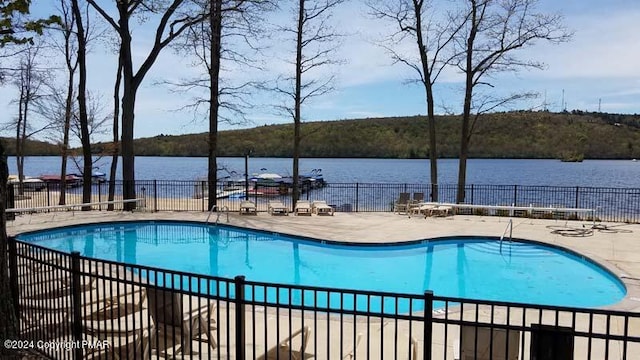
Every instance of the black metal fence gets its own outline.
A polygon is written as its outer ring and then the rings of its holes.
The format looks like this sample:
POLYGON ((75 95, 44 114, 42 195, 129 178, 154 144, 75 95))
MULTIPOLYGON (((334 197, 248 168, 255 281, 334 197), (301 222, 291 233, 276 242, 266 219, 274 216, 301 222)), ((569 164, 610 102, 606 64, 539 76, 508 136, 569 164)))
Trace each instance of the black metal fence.
MULTIPOLYGON (((501 185, 471 185, 466 186, 465 199, 466 204, 580 208, 595 209, 597 219, 609 221, 636 223, 640 222, 640 188, 613 188, 501 185)), ((324 187, 315 189, 303 189, 302 198, 313 200, 324 200, 335 207, 336 211, 351 212, 378 212, 391 211, 400 192, 423 193, 428 201, 436 192, 439 202, 456 202, 457 185, 400 184, 344 183, 331 183, 324 187)), ((208 211, 207 181, 153 181, 136 181, 136 197, 144 199, 145 207, 154 211, 208 211)), ((9 207, 28 208, 50 206, 59 204, 59 189, 48 185, 44 189, 16 195, 14 205, 9 207)), ((291 195, 279 195, 277 187, 259 186, 248 192, 250 198, 257 203, 259 211, 267 211, 267 200, 276 198, 291 206, 291 195)), ((230 209, 237 209, 246 191, 241 187, 233 187, 223 184, 218 184, 217 191, 219 198, 217 202, 219 207, 226 206, 230 209)), ((93 202, 108 201, 108 183, 93 184, 93 202)), ((81 188, 67 189, 66 204, 81 203, 81 188)), ((121 198, 122 181, 116 184, 116 199, 121 198)))
POLYGON ((535 305, 441 297, 428 292, 418 295, 346 290, 254 282, 240 276, 230 279, 186 273, 83 257, 76 253, 68 254, 10 239, 9 245, 11 289, 19 322, 20 338, 5 343, 5 347, 31 349, 49 358, 60 359, 100 358, 107 359, 191 358, 218 359, 480 359, 562 360, 569 359, 635 359, 640 352, 640 313, 535 305))

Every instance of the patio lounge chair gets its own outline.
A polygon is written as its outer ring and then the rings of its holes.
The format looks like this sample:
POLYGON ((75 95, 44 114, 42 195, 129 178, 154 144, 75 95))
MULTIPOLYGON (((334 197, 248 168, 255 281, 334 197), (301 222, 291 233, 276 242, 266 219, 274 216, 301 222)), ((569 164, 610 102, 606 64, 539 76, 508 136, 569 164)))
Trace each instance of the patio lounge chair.
POLYGON ((410 194, 405 192, 403 192, 399 194, 399 198, 398 199, 394 204, 393 212, 396 213, 400 213, 404 212, 406 213, 408 209, 408 205, 410 200, 410 194))
POLYGON ((257 209, 255 203, 248 201, 245 200, 240 203, 240 209, 239 211, 240 215, 257 215, 257 209))
POLYGON ((411 214, 416 213, 416 209, 420 207, 420 206, 424 204, 424 193, 422 192, 415 192, 412 199, 408 201, 406 211, 410 218, 411 214))
MULTIPOLYGON (((95 345, 95 347, 85 346, 82 347, 83 353, 82 359, 91 360, 119 360, 136 359, 145 360, 149 359, 149 332, 145 329, 130 329, 129 333, 105 333, 98 336, 85 333, 82 340, 95 345)), ((47 347, 42 350, 52 358, 60 359, 63 358, 72 358, 73 352, 68 348, 63 346, 61 347, 47 347)), ((62 343, 69 342, 70 338, 65 335, 50 339, 51 342, 62 343)))
POLYGON ((279 200, 269 200, 268 205, 268 213, 272 215, 277 215, 275 214, 284 215, 288 215, 289 211, 287 206, 286 206, 279 200))
POLYGON ((108 284, 108 286, 98 300, 86 298, 83 300, 91 302, 85 309, 83 317, 85 332, 93 332, 110 331, 110 328, 126 328, 123 323, 132 320, 137 323, 146 322, 143 316, 143 320, 135 319, 134 315, 143 309, 147 294, 146 288, 138 286, 134 286, 123 284, 108 284))
MULTIPOLYGON (((38 276, 33 276, 24 278, 23 294, 22 298, 29 300, 39 300, 43 301, 65 297, 72 295, 72 279, 70 272, 66 271, 62 273, 55 273, 51 276, 42 277, 38 276)), ((82 276, 79 291, 83 292, 95 289, 96 278, 90 276, 86 277, 82 276)))
MULTIPOLYGON (((92 359, 119 359, 123 360, 130 359, 140 359, 144 360, 149 359, 149 334, 147 330, 138 330, 134 332, 133 336, 121 337, 108 337, 107 339, 109 346, 98 357, 92 356, 85 357, 92 359)), ((104 340, 104 338, 100 338, 100 340, 104 340)))
MULTIPOLYGON (((430 215, 441 216, 448 216, 449 214, 453 209, 451 206, 443 205, 437 205, 431 209, 430 210, 430 215)), ((426 218, 426 213, 425 216, 426 218)))
MULTIPOLYGON (((47 279, 48 281, 35 284, 29 281, 22 282, 23 293, 20 297, 19 301, 21 313, 20 318, 21 326, 24 332, 35 331, 47 337, 54 336, 59 333, 59 329, 69 324, 73 310, 71 305, 72 301, 72 297, 71 278, 64 274, 62 279, 47 279)), ((81 279, 81 285, 79 291, 84 302, 88 303, 92 297, 96 298, 95 278, 82 276, 81 279)), ((30 278, 19 279, 26 280, 30 278)))
MULTIPOLYGON (((207 342, 211 350, 217 348, 214 333, 217 329, 217 323, 214 317, 217 303, 211 301, 209 305, 186 310, 183 305, 183 299, 180 293, 153 287, 147 287, 147 297, 149 306, 148 310, 154 323, 150 338, 151 347, 157 350, 167 352, 171 346, 174 353, 191 354, 192 341, 195 340, 207 342), (201 338, 204 334, 206 339, 201 338), (166 347, 161 349, 158 347, 166 347)), ((198 300, 188 302, 198 305, 198 300)))
POLYGON ((461 326, 460 342, 460 346, 454 346, 454 359, 459 360, 518 360, 519 346, 520 332, 516 330, 508 330, 495 328, 468 326, 461 326), (507 338, 508 340, 508 350, 507 347, 507 338))
POLYGON ((355 358, 355 353, 357 348, 358 350, 359 345, 362 340, 363 335, 362 333, 358 333, 356 338, 355 340, 354 347, 348 351, 347 352, 343 357, 344 360, 351 360, 355 358))
POLYGON ((426 203, 422 202, 411 206, 410 207, 407 212, 410 218, 413 215, 424 215, 425 219, 428 216, 432 215, 431 211, 435 208, 437 207, 437 205, 433 203, 426 203))
POLYGON ((297 215, 307 215, 311 216, 312 214, 312 208, 310 203, 306 200, 298 200, 296 203, 294 210, 294 214, 297 215))
MULTIPOLYGON (((363 334, 359 333, 356 339, 354 348, 349 351, 343 356, 343 360, 365 359, 380 360, 390 359, 394 358, 397 359, 418 360, 418 343, 413 337, 402 340, 398 343, 393 344, 391 343, 384 343, 384 352, 381 352, 379 341, 381 341, 380 333, 370 332, 368 341, 362 341, 363 334)), ((386 342, 390 339, 398 339, 395 334, 391 335, 387 334, 382 341, 386 342)))
POLYGON ((334 208, 330 206, 324 201, 320 200, 316 200, 312 202, 312 212, 313 212, 317 215, 329 215, 333 216, 334 214, 334 208))
POLYGON ((267 351, 265 355, 257 357, 260 360, 274 360, 278 359, 285 360, 302 360, 306 359, 305 354, 306 349, 310 336, 310 326, 306 326, 294 332, 284 340, 274 347, 267 351), (300 342, 299 347, 294 345, 293 339, 300 337, 300 342))

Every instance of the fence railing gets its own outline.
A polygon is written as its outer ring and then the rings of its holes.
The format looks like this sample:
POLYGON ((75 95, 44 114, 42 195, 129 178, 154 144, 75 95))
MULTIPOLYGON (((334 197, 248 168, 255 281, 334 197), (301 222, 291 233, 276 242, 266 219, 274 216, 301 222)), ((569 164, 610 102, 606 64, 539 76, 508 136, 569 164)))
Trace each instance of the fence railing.
POLYGON ((256 282, 238 276, 232 279, 195 274, 89 258, 76 253, 69 254, 10 239, 9 246, 11 287, 20 329, 20 343, 51 359, 105 358, 109 359, 190 358, 219 359, 503 359, 539 360, 548 359, 634 359, 640 351, 640 313, 475 300, 437 296, 428 291, 423 294, 402 294, 256 282))
MULTIPOLYGON (((465 189, 465 200, 466 204, 580 208, 595 209, 597 219, 609 221, 639 223, 640 219, 640 188, 561 187, 557 186, 489 185, 480 185, 470 184, 465 189)), ((391 211, 400 192, 423 193, 428 201, 432 199, 436 193, 438 201, 455 203, 457 186, 453 184, 437 185, 421 184, 330 183, 323 187, 312 189, 303 189, 302 198, 312 200, 324 200, 335 207, 336 211, 349 212, 380 212, 391 211)), ((199 181, 135 181, 136 197, 142 198, 147 209, 154 211, 208 211, 207 182, 199 181)), ((18 193, 17 185, 13 185, 15 198, 12 208, 28 208, 59 205, 59 188, 48 185, 40 191, 18 193)), ((259 211, 266 211, 268 199, 277 198, 291 207, 291 194, 282 195, 279 188, 259 185, 248 191, 249 197, 257 203, 259 211)), ((219 207, 226 206, 230 209, 237 209, 241 198, 245 196, 244 187, 225 184, 218 184, 216 188, 218 196, 217 203, 219 207)), ((108 201, 108 183, 92 184, 92 202, 108 201)), ((81 188, 67 189, 66 204, 82 203, 81 188)), ((122 181, 116 182, 115 201, 122 198, 122 181)))

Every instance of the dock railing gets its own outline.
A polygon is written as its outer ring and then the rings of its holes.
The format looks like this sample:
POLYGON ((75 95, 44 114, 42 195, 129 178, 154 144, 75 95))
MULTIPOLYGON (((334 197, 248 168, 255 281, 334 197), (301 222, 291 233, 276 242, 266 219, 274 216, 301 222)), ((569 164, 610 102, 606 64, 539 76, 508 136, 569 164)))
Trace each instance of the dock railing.
POLYGON ((447 297, 431 293, 405 294, 259 282, 240 276, 233 278, 216 277, 85 257, 76 252, 70 254, 52 250, 10 238, 9 246, 11 294, 19 322, 19 344, 28 344, 30 349, 49 359, 119 358, 124 359, 176 358, 217 359, 311 358, 316 359, 519 359, 632 360, 640 353, 640 313, 447 297))

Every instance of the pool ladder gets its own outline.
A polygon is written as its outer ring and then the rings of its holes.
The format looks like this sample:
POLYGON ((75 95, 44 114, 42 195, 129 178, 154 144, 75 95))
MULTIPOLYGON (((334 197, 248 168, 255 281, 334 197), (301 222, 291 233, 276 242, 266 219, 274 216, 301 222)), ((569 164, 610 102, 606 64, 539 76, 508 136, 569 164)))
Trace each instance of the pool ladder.
POLYGON ((499 242, 500 248, 500 252, 502 255, 502 244, 507 232, 508 229, 509 231, 509 241, 512 242, 513 223, 513 219, 510 219, 501 237, 500 238, 500 244, 499 242))
MULTIPOLYGON (((224 213, 226 214, 226 218, 227 224, 229 221, 229 209, 227 205, 220 207, 220 211, 217 212, 217 216, 216 219, 215 224, 218 225, 220 218, 220 216, 224 213)), ((217 208, 215 204, 210 210, 207 218, 205 223, 209 223, 210 218, 213 213, 217 208)))

